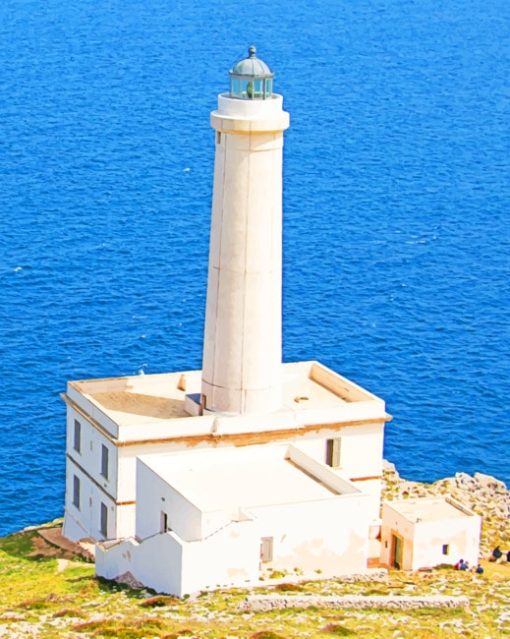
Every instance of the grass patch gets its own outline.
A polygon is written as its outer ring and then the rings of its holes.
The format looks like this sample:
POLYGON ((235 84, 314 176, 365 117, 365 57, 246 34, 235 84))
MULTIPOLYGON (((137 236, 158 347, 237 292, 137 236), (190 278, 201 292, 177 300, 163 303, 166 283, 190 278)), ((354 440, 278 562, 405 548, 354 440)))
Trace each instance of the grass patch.
POLYGON ((298 584, 290 583, 282 583, 274 586, 274 590, 283 591, 285 592, 290 591, 297 591, 302 592, 303 590, 302 586, 298 584))
POLYGON ((76 632, 81 633, 85 633, 89 636, 96 637, 103 637, 119 639, 143 639, 153 635, 159 636, 164 628, 164 622, 153 618, 130 618, 132 619, 114 620, 110 619, 89 621, 75 624, 71 628, 76 632))
POLYGON ((355 632, 340 624, 330 623, 325 626, 322 630, 326 633, 336 636, 344 637, 347 636, 351 636, 355 634, 355 632))
POLYGON ((57 595, 53 593, 51 593, 45 597, 33 598, 23 601, 17 604, 16 608, 26 610, 40 610, 45 609, 52 604, 58 603, 62 603, 69 599, 69 597, 61 596, 57 595))
POLYGON ((36 534, 35 530, 25 533, 16 533, 7 537, 0 539, 0 549, 12 556, 21 559, 34 560, 35 558, 29 556, 33 549, 33 540, 36 534))
POLYGON ((269 578, 272 579, 279 579, 284 578, 287 574, 286 572, 278 570, 274 570, 269 574, 269 578))
POLYGON ((73 608, 63 608, 63 609, 56 611, 53 615, 54 618, 72 617, 73 618, 82 618, 86 615, 80 610, 73 608))

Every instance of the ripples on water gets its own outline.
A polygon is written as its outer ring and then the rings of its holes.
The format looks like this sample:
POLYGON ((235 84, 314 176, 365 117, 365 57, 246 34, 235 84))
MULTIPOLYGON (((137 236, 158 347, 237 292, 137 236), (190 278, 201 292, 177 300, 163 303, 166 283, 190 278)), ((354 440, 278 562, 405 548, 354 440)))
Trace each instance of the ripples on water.
POLYGON ((317 358, 385 398, 395 419, 387 428, 386 453, 408 477, 430 480, 460 470, 489 472, 509 481, 508 454, 509 341, 508 120, 509 4, 500 0, 318 2, 273 0, 212 2, 49 0, 43 3, 3 0, 0 9, 0 240, 1 264, 0 351, 3 373, 0 385, 1 533, 62 514, 64 479, 64 406, 58 397, 68 379, 174 370, 200 366, 214 139, 207 120, 218 93, 227 87, 227 70, 253 40, 277 73, 276 85, 291 113, 292 125, 286 136, 284 204, 284 359, 317 358))

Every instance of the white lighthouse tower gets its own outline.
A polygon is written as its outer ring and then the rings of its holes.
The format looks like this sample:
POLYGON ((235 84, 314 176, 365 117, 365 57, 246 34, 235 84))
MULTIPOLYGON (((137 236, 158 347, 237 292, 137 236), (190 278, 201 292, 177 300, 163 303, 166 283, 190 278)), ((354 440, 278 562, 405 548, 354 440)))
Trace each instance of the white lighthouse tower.
POLYGON ((202 376, 201 405, 205 412, 240 413, 267 413, 280 408, 282 401, 281 377, 282 367, 281 325, 282 287, 282 163, 283 131, 289 127, 289 115, 282 108, 282 96, 272 93, 273 73, 263 61, 256 57, 256 49, 252 46, 247 57, 236 64, 230 72, 230 93, 218 95, 218 109, 211 114, 211 124, 216 132, 216 147, 202 376))

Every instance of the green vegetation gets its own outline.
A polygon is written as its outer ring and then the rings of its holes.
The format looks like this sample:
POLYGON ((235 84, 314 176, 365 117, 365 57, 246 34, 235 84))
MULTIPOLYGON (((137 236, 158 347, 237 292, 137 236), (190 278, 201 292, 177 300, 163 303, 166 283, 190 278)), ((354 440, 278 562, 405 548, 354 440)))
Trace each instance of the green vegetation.
POLYGON ((400 594, 448 594, 469 596, 470 606, 466 609, 424 609, 409 611, 383 610, 337 610, 313 608, 263 612, 241 612, 238 607, 248 593, 244 590, 233 589, 202 593, 185 601, 94 578, 94 566, 74 558, 60 559, 35 531, 13 535, 0 541, 0 635, 14 639, 34 638, 51 639, 115 638, 124 639, 226 639, 325 639, 335 637, 350 637, 358 639, 448 639, 461 636, 474 639, 510 636, 508 605, 510 598, 510 564, 485 564, 486 572, 483 576, 455 571, 449 568, 414 574, 391 572, 387 581, 347 583, 336 580, 304 581, 298 584, 268 582, 256 592, 287 596, 311 594, 328 595, 357 594, 379 595, 400 594))

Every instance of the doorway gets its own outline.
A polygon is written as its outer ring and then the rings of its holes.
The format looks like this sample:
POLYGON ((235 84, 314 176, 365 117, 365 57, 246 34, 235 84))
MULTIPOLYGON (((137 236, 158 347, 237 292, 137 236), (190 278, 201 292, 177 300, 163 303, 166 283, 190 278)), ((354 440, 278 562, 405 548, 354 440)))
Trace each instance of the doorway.
POLYGON ((391 549, 390 562, 391 566, 397 569, 401 571, 403 563, 402 559, 403 551, 403 539, 399 536, 393 533, 392 532, 391 545, 391 549))

